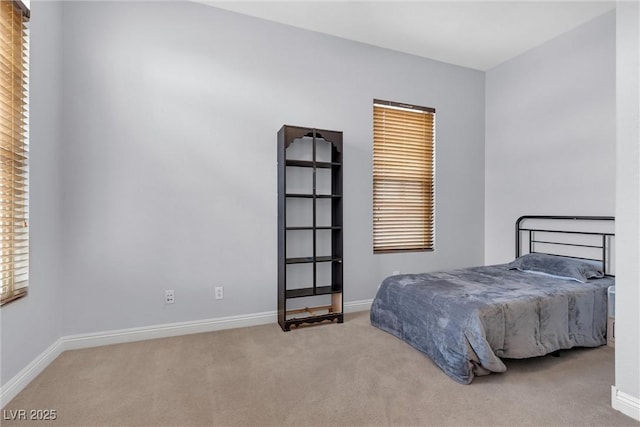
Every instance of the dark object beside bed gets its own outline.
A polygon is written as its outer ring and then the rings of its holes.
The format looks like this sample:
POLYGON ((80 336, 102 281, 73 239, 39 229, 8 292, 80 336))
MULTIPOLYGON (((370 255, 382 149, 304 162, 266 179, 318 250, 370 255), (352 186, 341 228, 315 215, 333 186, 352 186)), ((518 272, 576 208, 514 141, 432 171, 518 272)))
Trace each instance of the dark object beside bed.
POLYGON ((527 240, 531 254, 518 259, 513 263, 441 272, 392 276, 383 281, 371 307, 371 324, 405 341, 428 356, 449 376, 460 383, 469 384, 475 376, 505 371, 506 367, 500 358, 525 358, 538 356, 573 347, 594 347, 606 344, 607 300, 607 287, 614 284, 614 277, 593 278, 589 276, 601 276, 606 267, 606 256, 612 233, 586 233, 587 241, 593 234, 600 244, 575 243, 575 231, 560 231, 570 235, 571 246, 598 250, 600 266, 595 268, 591 258, 579 257, 550 257, 536 253, 536 246, 568 245, 564 243, 549 242, 548 236, 538 241, 535 232, 550 234, 547 229, 521 229, 516 233, 529 232, 527 240), (552 277, 553 272, 561 272, 565 278, 552 277))

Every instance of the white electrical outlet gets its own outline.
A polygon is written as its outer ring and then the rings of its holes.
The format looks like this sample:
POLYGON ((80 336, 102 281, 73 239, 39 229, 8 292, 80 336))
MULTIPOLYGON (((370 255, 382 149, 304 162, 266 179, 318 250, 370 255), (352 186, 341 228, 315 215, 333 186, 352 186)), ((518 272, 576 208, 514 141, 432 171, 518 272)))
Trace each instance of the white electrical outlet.
POLYGON ((174 295, 174 290, 165 290, 165 304, 172 304, 175 302, 174 295))
POLYGON ((224 292, 223 287, 219 286, 221 287, 215 287, 215 298, 216 300, 220 300, 224 298, 224 292))
POLYGON ((400 275, 400 271, 396 271, 398 270, 394 271, 393 270, 392 275, 400 275))

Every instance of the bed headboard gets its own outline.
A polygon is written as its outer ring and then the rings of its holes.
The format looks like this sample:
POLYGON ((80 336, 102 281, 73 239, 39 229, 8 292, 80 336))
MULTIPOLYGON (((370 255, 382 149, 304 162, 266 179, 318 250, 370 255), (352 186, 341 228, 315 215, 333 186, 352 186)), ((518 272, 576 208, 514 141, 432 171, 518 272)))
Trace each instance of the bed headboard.
POLYGON ((529 215, 518 218, 515 225, 516 258, 527 253, 541 253, 553 255, 559 255, 601 263, 605 275, 611 276, 615 275, 613 260, 615 249, 615 218, 607 216, 551 216, 529 215))

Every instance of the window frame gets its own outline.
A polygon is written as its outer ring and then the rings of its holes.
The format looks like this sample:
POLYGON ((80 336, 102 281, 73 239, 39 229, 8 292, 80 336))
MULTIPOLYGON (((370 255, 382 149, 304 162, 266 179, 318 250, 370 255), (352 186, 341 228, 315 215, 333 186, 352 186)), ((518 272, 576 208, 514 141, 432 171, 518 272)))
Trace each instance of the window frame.
POLYGON ((373 254, 435 251, 435 242, 436 114, 435 108, 425 107, 397 102, 373 99, 373 254))
POLYGON ((0 30, 4 39, 0 48, 0 106, 3 114, 0 123, 0 228, 1 259, 0 264, 0 307, 28 295, 29 273, 29 99, 29 36, 28 23, 30 16, 29 3, 17 0, 1 0, 0 30))

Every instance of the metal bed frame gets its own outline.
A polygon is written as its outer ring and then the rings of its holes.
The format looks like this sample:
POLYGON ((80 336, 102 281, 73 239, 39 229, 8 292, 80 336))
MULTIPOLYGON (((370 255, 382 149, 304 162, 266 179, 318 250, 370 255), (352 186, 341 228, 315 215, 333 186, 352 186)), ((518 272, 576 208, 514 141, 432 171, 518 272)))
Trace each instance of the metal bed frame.
POLYGON ((528 253, 540 253, 552 255, 558 255, 602 263, 602 267, 606 276, 614 276, 608 263, 611 249, 611 241, 615 236, 615 232, 605 231, 591 231, 589 227, 583 228, 587 231, 546 228, 531 226, 526 226, 526 223, 546 221, 550 220, 559 224, 566 224, 569 220, 579 225, 594 224, 602 225, 603 228, 614 226, 615 217, 609 216, 557 216, 527 215, 519 217, 515 224, 516 258, 522 255, 522 236, 525 235, 528 241, 528 253), (566 255, 552 249, 562 247, 585 248, 599 253, 598 257, 587 257, 566 255), (571 241, 566 236, 597 236, 592 238, 598 243, 584 242, 576 243, 571 241), (539 233, 545 233, 550 239, 541 240, 535 236, 539 233), (536 250, 536 246, 544 247, 548 250, 536 250))

